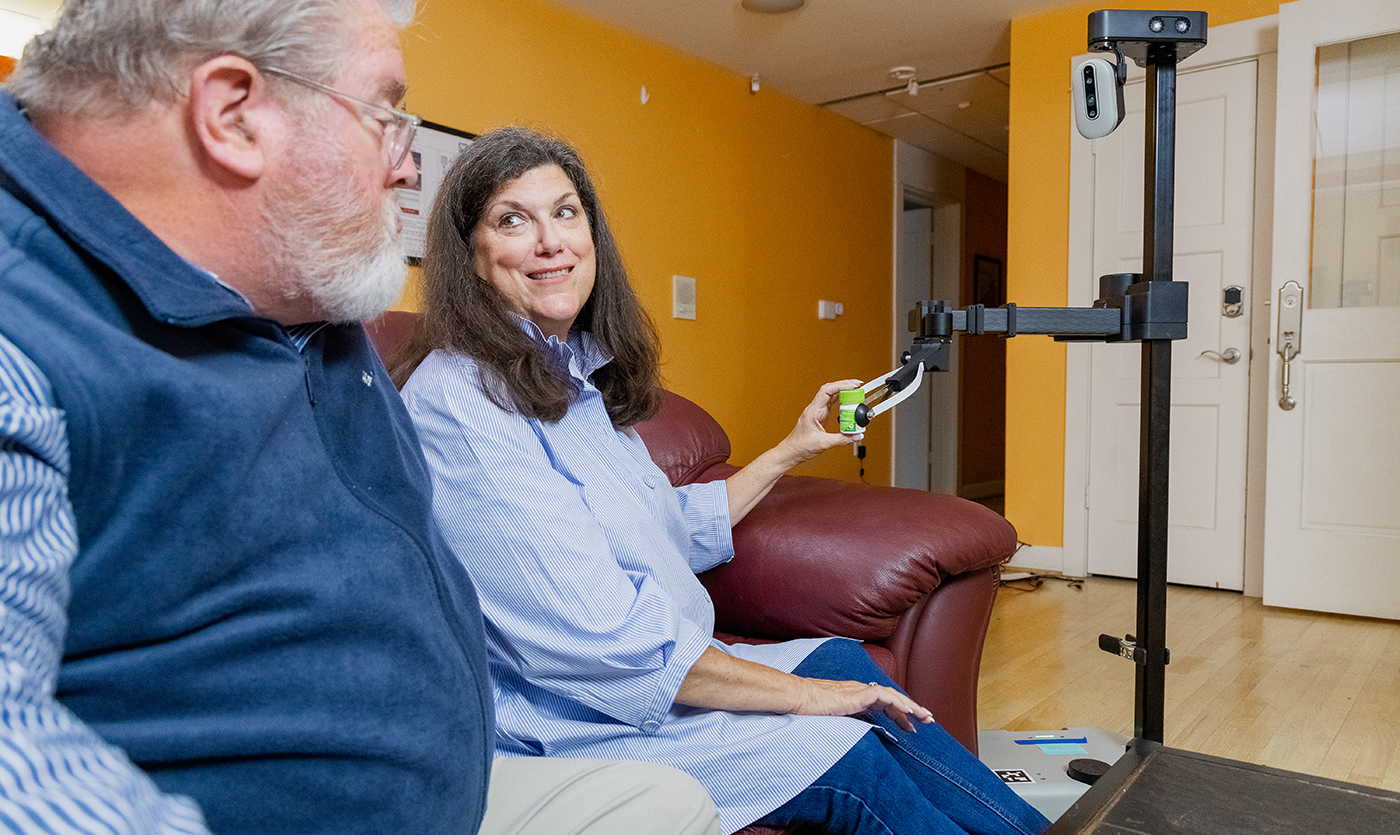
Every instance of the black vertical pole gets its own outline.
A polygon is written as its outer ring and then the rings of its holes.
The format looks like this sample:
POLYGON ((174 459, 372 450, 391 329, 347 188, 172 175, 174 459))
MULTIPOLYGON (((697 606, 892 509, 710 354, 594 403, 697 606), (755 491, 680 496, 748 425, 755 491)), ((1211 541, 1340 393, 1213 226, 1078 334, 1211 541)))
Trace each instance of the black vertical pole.
MULTIPOLYGON (((1137 631, 1135 643, 1146 651, 1145 663, 1136 666, 1135 736, 1163 744, 1164 740, 1166 641, 1166 570, 1167 564, 1171 362, 1172 340, 1147 339, 1142 342, 1137 631)), ((1147 98, 1151 106, 1147 110, 1145 165, 1144 234, 1144 279, 1150 281, 1172 281, 1176 88, 1177 51, 1174 44, 1152 46, 1148 53, 1147 98)))

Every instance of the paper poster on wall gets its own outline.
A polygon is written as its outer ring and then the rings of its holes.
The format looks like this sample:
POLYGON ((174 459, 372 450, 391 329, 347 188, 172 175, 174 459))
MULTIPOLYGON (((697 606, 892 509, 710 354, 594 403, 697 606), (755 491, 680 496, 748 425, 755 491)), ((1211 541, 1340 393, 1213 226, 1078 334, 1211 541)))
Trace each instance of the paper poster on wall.
POLYGON ((475 138, 473 134, 424 120, 416 132, 410 153, 418 172, 418 182, 413 188, 396 188, 403 224, 402 240, 411 264, 417 264, 423 255, 427 216, 439 184, 447 170, 456 158, 475 138))

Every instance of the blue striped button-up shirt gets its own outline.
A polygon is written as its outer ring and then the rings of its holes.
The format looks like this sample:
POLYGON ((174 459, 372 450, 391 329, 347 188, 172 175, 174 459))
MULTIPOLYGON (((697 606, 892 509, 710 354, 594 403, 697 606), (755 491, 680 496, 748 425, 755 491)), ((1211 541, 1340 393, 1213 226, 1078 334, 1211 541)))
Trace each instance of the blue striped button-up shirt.
POLYGON ((74 515, 66 493, 69 464, 67 430, 63 412, 54 406, 49 380, 10 342, 0 335, 0 663, 0 831, 64 833, 201 833, 206 831, 199 808, 187 798, 163 794, 120 750, 106 743, 54 699, 67 621, 68 573, 77 552, 74 515))
MULTIPOLYGON (((54 405, 50 384, 40 369, 7 339, 0 335, 0 663, 0 831, 62 833, 206 833, 201 811, 190 798, 163 794, 143 773, 54 699, 66 628, 70 569, 78 550, 73 512, 67 496, 69 454, 65 413, 54 405)), ((288 337, 301 349, 324 322, 289 328, 288 337)))
POLYGON ((781 806, 831 767, 870 726, 853 718, 729 713, 675 705, 675 695, 691 666, 708 646, 789 672, 821 641, 804 640, 772 645, 727 647, 713 639, 714 607, 695 574, 733 557, 724 482, 672 488, 633 429, 615 430, 589 376, 608 360, 585 333, 575 332, 565 344, 524 323, 539 343, 575 380, 581 395, 557 424, 528 419, 497 407, 484 393, 476 364, 462 354, 435 351, 419 367, 403 391, 433 475, 435 514, 447 539, 474 579, 485 615, 497 714, 497 754, 663 761, 690 773, 708 787, 729 833, 781 806))

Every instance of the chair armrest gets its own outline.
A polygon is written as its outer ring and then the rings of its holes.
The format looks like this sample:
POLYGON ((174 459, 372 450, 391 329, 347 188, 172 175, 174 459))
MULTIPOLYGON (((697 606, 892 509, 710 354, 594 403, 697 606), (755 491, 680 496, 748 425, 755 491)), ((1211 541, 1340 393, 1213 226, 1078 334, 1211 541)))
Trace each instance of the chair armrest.
POLYGON ((886 638, 894 632, 902 614, 923 599, 947 577, 1002 564, 1016 551, 1016 533, 1005 519, 980 505, 952 496, 907 489, 855 484, 825 478, 785 476, 734 530, 735 559, 700 575, 715 603, 718 630, 735 634, 775 639, 833 635, 869 641, 886 638))

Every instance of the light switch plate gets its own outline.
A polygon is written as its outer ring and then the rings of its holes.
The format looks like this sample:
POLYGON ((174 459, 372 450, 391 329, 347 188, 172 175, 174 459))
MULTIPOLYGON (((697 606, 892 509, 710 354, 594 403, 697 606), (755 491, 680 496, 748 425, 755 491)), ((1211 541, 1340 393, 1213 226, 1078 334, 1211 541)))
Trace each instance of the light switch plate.
POLYGON ((673 318, 696 320, 696 278, 679 275, 673 275, 673 318))

